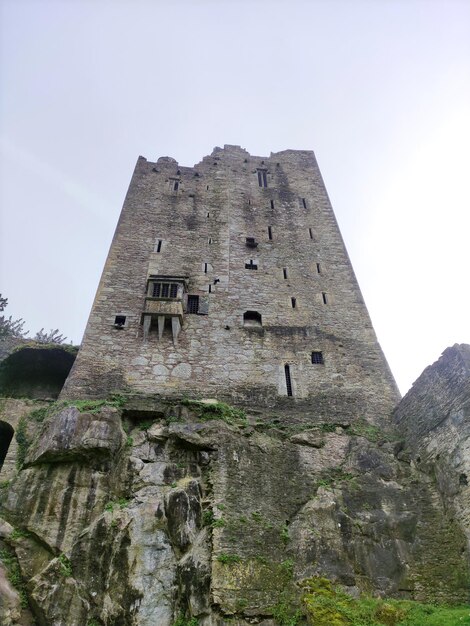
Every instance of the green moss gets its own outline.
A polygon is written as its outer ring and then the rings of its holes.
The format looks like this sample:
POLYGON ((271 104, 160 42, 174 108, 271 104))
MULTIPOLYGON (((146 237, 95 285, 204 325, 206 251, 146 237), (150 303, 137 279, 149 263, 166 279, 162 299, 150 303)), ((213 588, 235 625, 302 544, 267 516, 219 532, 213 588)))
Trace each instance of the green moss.
POLYGON ((223 553, 219 555, 218 555, 217 559, 220 563, 227 564, 240 563, 242 560, 240 556, 233 554, 227 554, 223 553))
POLYGON ((182 399, 181 404, 187 407, 196 414, 199 419, 203 421, 216 420, 221 420, 231 425, 238 426, 247 426, 248 422, 247 421, 245 412, 222 402, 218 402, 209 404, 196 400, 182 399))
POLYGON ((363 596, 357 600, 353 598, 334 586, 329 580, 319 577, 313 577, 302 582, 304 591, 302 599, 304 609, 310 623, 320 626, 455 626, 459 625, 470 626, 470 606, 452 607, 430 605, 411 601, 387 600, 363 596))
POLYGON ((17 443, 17 450, 16 463, 17 469, 21 469, 25 461, 28 449, 31 444, 31 440, 27 433, 27 424, 26 419, 24 416, 19 419, 17 430, 16 428, 15 436, 17 443))
POLYGON ((60 571, 63 576, 67 578, 72 576, 73 574, 70 560, 69 559, 65 554, 61 553, 58 557, 58 559, 60 567, 60 571))
POLYGON ((173 624, 173 626, 198 626, 198 622, 199 623, 198 619, 194 617, 189 619, 184 618, 184 616, 180 616, 173 624))
POLYGON ((17 559, 13 552, 8 550, 0 550, 0 560, 6 569, 8 581, 17 590, 20 597, 20 603, 22 608, 27 608, 28 604, 26 588, 17 559))

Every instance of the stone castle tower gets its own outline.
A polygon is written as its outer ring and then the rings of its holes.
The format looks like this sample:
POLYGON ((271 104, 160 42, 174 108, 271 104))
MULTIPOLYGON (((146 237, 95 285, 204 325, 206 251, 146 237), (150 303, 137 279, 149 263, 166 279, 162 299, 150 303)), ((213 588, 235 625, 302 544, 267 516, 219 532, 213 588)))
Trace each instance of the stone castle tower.
POLYGON ((341 418, 378 417, 388 415, 400 396, 380 348, 338 228, 315 157, 312 151, 288 150, 257 158, 238 146, 227 145, 214 151, 193 168, 180 166, 173 158, 161 157, 154 164, 139 156, 101 279, 78 357, 64 388, 62 398, 102 397, 117 389, 169 396, 215 397, 260 406, 306 406, 314 415, 341 418))

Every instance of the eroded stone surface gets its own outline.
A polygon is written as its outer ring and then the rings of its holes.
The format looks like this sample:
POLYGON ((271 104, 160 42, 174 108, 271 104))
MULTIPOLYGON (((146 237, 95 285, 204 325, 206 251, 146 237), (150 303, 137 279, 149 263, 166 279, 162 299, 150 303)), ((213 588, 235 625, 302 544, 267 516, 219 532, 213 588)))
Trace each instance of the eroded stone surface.
POLYGON ((262 624, 278 626, 269 616, 280 599, 298 594, 296 582, 313 575, 326 576, 355 594, 365 591, 378 595, 452 601, 466 600, 466 540, 459 527, 443 507, 435 484, 406 460, 399 460, 403 449, 390 432, 381 436, 363 424, 362 431, 375 435, 371 441, 348 425, 314 426, 299 416, 293 434, 261 415, 246 422, 201 421, 190 408, 173 404, 154 412, 126 411, 126 436, 121 431, 120 412, 105 407, 91 415, 69 410, 59 413, 57 423, 35 424, 38 439, 32 446, 34 461, 23 468, 1 500, 2 513, 9 522, 1 527, 1 535, 13 546, 26 580, 30 603, 40 624, 79 626, 96 619, 105 626, 171 626, 179 615, 196 616, 202 626, 262 624), (97 434, 90 449, 82 446, 91 428, 97 434), (22 531, 12 539, 13 527, 22 531))

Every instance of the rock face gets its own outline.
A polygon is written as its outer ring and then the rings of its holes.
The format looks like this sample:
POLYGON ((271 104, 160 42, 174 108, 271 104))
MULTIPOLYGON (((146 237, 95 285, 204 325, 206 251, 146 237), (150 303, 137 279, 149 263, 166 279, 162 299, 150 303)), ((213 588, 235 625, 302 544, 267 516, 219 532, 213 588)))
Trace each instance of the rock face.
MULTIPOLYGON (((443 504, 436 481, 413 462, 396 435, 364 422, 338 424, 316 422, 298 416, 296 422, 286 426, 268 414, 247 414, 219 404, 169 400, 143 403, 130 399, 123 409, 106 403, 50 408, 44 422, 29 420, 22 469, 1 494, 1 514, 10 524, 0 539, 18 563, 25 582, 24 591, 39 626, 81 626, 88 624, 107 626, 172 626, 181 615, 204 626, 276 624, 277 607, 295 605, 299 594, 298 581, 316 575, 328 577, 354 594, 364 591, 379 595, 451 602, 466 601, 468 592, 467 540, 453 513, 443 504)), ((12 624, 27 624, 28 617, 7 589, 8 609, 12 624)))
POLYGON ((394 415, 395 422, 406 438, 413 462, 421 469, 430 475, 434 475, 440 492, 450 506, 454 508, 468 539, 470 538, 470 345, 456 344, 446 349, 439 360, 424 371, 396 409, 394 415))

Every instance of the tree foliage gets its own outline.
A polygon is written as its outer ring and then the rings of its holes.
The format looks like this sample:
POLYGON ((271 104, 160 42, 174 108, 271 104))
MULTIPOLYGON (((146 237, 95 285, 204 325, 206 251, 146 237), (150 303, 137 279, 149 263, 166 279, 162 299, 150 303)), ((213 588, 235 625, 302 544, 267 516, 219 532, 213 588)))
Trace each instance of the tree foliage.
MULTIPOLYGON (((21 318, 15 321, 11 316, 7 317, 4 315, 0 315, 0 338, 8 337, 23 338, 29 333, 23 330, 25 322, 21 318)), ((0 294, 0 312, 3 312, 7 306, 8 302, 7 298, 2 297, 2 294, 0 294)))
MULTIPOLYGON (((24 331, 24 325, 25 323, 22 318, 15 320, 10 316, 0 315, 0 339, 8 337, 19 338, 24 338, 28 335, 29 331, 24 331)), ((34 341, 39 343, 50 344, 62 344, 67 338, 61 334, 58 329, 51 329, 48 333, 43 328, 35 334, 34 341)), ((4 311, 8 304, 8 299, 4 297, 0 294, 0 314, 4 311)))

